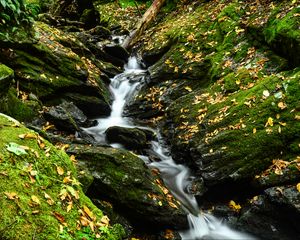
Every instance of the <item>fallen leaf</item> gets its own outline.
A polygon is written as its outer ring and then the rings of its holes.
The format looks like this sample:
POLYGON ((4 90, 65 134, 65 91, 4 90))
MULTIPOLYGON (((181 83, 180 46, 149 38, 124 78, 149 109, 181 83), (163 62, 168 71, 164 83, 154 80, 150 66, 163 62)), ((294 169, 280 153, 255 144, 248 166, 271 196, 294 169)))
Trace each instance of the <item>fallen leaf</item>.
POLYGON ((110 221, 110 219, 105 215, 101 218, 100 222, 102 225, 103 226, 108 226, 110 221))
POLYGON ((268 90, 264 90, 263 92, 263 96, 266 98, 270 96, 270 94, 268 90))
POLYGON ((273 126, 274 125, 273 120, 273 118, 269 117, 265 125, 265 127, 269 126, 273 126))
POLYGON ((64 169, 62 167, 58 166, 56 168, 57 172, 59 175, 63 175, 64 173, 64 169))
POLYGON ((94 218, 94 215, 87 206, 84 205, 83 208, 83 210, 91 220, 92 219, 94 218))
POLYGON ((229 203, 229 207, 234 210, 237 211, 238 211, 242 208, 241 207, 238 203, 237 205, 232 199, 229 203))
POLYGON ((299 193, 300 191, 300 184, 299 182, 296 186, 296 187, 299 193))
POLYGON ((8 199, 13 200, 18 198, 17 193, 15 192, 4 192, 4 193, 7 197, 8 199))
POLYGON ((27 153, 24 147, 25 146, 22 146, 16 143, 12 142, 10 142, 9 145, 6 145, 6 149, 10 152, 11 152, 19 156, 22 155, 26 155, 27 153))
POLYGON ((39 198, 37 196, 33 195, 31 196, 31 200, 35 203, 39 205, 41 204, 39 198))
POLYGON ((253 134, 256 134, 257 131, 256 128, 253 128, 253 134))
POLYGON ((68 201, 67 212, 70 212, 73 206, 73 202, 71 200, 69 203, 68 201))
POLYGON ((183 88, 189 92, 193 91, 192 90, 189 86, 185 86, 187 87, 183 88))
POLYGON ((279 102, 278 105, 278 107, 282 110, 286 108, 287 106, 285 103, 281 102, 279 102))
POLYGON ((32 133, 27 133, 25 134, 21 134, 20 133, 19 138, 24 139, 36 139, 37 138, 36 134, 32 133))
POLYGON ((64 224, 65 223, 65 219, 64 216, 57 212, 53 212, 54 217, 60 222, 64 224))

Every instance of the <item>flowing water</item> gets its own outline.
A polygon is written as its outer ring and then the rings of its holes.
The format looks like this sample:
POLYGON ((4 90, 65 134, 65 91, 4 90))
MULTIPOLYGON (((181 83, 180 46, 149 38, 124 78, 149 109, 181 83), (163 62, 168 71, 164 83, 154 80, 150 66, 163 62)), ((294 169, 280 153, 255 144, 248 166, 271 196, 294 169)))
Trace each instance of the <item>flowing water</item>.
MULTIPOLYGON (((152 141, 152 149, 161 161, 157 162, 149 162, 148 156, 141 156, 142 159, 148 163, 149 167, 159 169, 160 172, 165 184, 176 198, 180 201, 183 207, 186 211, 189 224, 189 229, 180 233, 182 239, 185 240, 210 239, 234 239, 238 240, 245 239, 255 239, 251 236, 233 230, 212 215, 201 212, 194 196, 188 193, 187 189, 190 184, 191 175, 189 169, 183 165, 177 164, 174 162, 167 149, 163 147, 161 137, 158 137, 158 141, 152 141)), ((84 130, 88 133, 94 136, 97 141, 101 142, 105 142, 105 133, 106 129, 113 126, 132 127, 136 127, 129 119, 122 116, 126 102, 131 98, 137 90, 138 86, 142 83, 146 75, 146 71, 141 69, 135 57, 131 57, 125 67, 125 71, 111 79, 110 89, 114 98, 112 105, 112 111, 110 116, 106 118, 101 118, 97 119, 98 125, 84 130)), ((120 144, 112 144, 113 147, 122 147, 120 144)))

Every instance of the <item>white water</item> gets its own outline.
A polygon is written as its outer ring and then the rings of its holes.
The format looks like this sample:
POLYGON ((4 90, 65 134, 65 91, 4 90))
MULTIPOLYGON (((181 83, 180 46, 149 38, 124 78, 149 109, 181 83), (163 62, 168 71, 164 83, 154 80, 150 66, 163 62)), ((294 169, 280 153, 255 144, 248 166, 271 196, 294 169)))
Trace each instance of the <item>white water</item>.
MULTIPOLYGON (((251 236, 233 230, 212 215, 205 213, 201 213, 195 197, 187 192, 191 177, 189 169, 182 165, 175 163, 166 149, 161 146, 160 141, 152 141, 152 148, 161 161, 149 163, 149 160, 147 156, 140 156, 150 167, 159 169, 160 172, 165 184, 176 198, 180 201, 183 207, 186 211, 189 224, 189 230, 180 233, 182 239, 185 240, 212 239, 219 240, 223 239, 234 240, 246 240, 255 239, 251 236)), ((142 81, 146 73, 140 67, 135 57, 131 57, 125 67, 125 71, 111 79, 110 89, 114 98, 112 105, 112 111, 110 117, 97 119, 98 125, 92 128, 84 129, 86 132, 93 135, 97 141, 105 141, 105 130, 110 127, 114 126, 131 127, 135 127, 130 120, 122 116, 124 109, 127 100, 131 98, 140 82, 134 81, 138 79, 142 81)), ((113 144, 112 147, 121 147, 117 144, 113 144)))

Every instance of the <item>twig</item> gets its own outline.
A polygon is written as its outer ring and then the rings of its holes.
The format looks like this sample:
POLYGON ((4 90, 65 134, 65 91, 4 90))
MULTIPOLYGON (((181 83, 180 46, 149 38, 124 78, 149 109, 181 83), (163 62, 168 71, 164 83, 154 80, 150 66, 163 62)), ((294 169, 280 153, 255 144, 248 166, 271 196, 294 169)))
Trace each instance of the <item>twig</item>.
POLYGON ((137 3, 136 2, 135 0, 134 3, 138 11, 140 17, 142 17, 143 16, 139 8, 137 3))

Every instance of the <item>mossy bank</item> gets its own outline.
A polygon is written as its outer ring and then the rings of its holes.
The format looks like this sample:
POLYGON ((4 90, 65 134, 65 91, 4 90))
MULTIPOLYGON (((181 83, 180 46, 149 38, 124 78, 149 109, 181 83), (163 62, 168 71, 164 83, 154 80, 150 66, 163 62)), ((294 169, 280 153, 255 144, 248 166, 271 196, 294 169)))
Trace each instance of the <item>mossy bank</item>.
POLYGON ((26 128, 16 121, 11 120, 7 117, 1 114, 0 119, 0 132, 1 136, 0 145, 0 175, 1 181, 0 186, 1 218, 1 228, 0 235, 1 239, 80 239, 84 238, 91 239, 97 238, 102 239, 121 239, 124 233, 124 231, 120 225, 109 226, 109 220, 100 210, 96 208, 84 194, 77 179, 77 174, 74 165, 68 156, 64 152, 59 150, 42 138, 36 133, 26 128))

